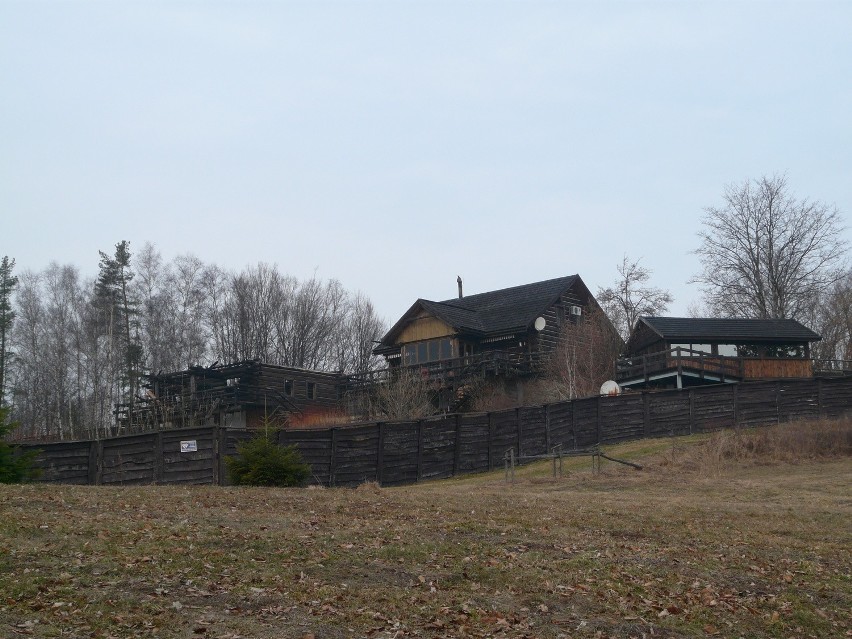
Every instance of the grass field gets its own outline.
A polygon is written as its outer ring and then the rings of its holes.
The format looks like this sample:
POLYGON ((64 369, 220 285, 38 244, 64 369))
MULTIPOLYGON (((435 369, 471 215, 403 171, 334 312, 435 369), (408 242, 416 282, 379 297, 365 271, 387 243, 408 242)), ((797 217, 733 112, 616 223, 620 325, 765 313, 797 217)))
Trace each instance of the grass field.
POLYGON ((514 484, 506 484, 502 472, 394 489, 366 485, 356 489, 280 489, 156 486, 142 487, 0 486, 0 637, 213 637, 217 638, 342 637, 852 637, 852 462, 849 423, 829 426, 835 443, 821 451, 822 436, 811 437, 813 426, 796 425, 748 434, 637 442, 607 449, 609 455, 643 462, 641 471, 605 461, 601 473, 592 473, 590 459, 570 459, 563 477, 554 479, 546 462, 518 470, 514 484), (807 449, 804 440, 816 440, 816 450, 807 449))

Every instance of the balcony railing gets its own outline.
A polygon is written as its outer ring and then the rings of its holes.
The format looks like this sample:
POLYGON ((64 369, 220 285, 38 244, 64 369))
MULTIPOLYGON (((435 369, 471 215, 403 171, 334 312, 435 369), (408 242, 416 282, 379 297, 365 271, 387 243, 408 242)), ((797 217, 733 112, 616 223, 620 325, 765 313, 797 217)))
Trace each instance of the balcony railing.
POLYGON ((528 353, 521 356, 503 351, 489 351, 482 353, 437 361, 397 366, 352 376, 349 383, 350 390, 360 386, 388 381, 396 374, 402 373, 415 374, 430 381, 445 382, 460 380, 466 377, 476 376, 510 374, 524 374, 536 370, 544 360, 540 354, 528 353))
POLYGON ((852 360, 838 360, 816 359, 814 362, 814 375, 838 376, 852 375, 852 360))
POLYGON ((677 371, 687 371, 699 374, 700 378, 707 374, 717 376, 723 381, 735 379, 742 379, 744 375, 743 359, 738 357, 722 356, 695 350, 678 347, 672 349, 630 358, 622 358, 618 360, 616 371, 616 381, 624 381, 640 378, 646 379, 664 372, 677 371))

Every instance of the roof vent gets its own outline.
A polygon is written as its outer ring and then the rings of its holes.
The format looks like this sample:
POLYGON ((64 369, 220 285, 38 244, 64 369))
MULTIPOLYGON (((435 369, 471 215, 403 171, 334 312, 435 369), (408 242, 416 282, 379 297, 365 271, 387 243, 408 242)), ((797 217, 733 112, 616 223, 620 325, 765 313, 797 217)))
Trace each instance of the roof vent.
POLYGON ((457 276, 458 291, 458 295, 459 299, 463 299, 463 287, 462 278, 459 276, 457 276))

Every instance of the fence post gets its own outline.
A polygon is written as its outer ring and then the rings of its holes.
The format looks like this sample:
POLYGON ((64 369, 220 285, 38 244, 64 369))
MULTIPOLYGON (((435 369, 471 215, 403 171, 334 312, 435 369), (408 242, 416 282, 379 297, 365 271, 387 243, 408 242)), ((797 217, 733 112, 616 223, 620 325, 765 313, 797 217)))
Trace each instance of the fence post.
POLYGON ((87 481, 89 485, 96 485, 100 483, 102 457, 103 445, 101 440, 91 440, 89 443, 88 466, 88 477, 87 481))
POLYGON ((455 445, 454 450, 453 473, 455 477, 459 472, 461 449, 461 415, 457 412, 455 415, 455 445))
POLYGON ((516 408, 515 411, 516 424, 517 444, 517 455, 519 459, 522 454, 522 426, 521 421, 520 408, 516 408))
POLYGON ((777 380, 775 389, 776 393, 775 401, 776 405, 776 424, 781 424, 781 382, 777 380))
POLYGON ((493 467, 493 454, 492 452, 494 435, 493 433, 494 427, 493 423, 492 412, 488 412, 488 437, 487 441, 488 447, 488 470, 490 471, 493 467))
POLYGON ((576 450, 577 448, 576 423, 576 400, 570 400, 571 412, 571 429, 573 449, 576 450))
POLYGON ((417 462, 417 481, 419 482, 422 477, 423 449, 423 420, 421 418, 418 422, 418 435, 417 462))
POLYGON ((377 460, 377 469, 376 480, 380 486, 383 484, 384 450, 385 439, 386 433, 386 427, 385 422, 380 422, 377 424, 378 428, 378 437, 377 460))
POLYGON ((696 417, 695 414, 695 396, 694 391, 695 390, 691 389, 688 391, 689 395, 689 433, 693 435, 695 428, 696 417))
POLYGON ((551 405, 549 403, 545 405, 545 451, 549 453, 551 449, 550 418, 550 409, 551 405))
POLYGON ((601 397, 602 396, 598 395, 596 401, 596 416, 597 438, 597 443, 599 446, 602 442, 602 434, 601 401, 601 397))
POLYGON ((334 427, 331 430, 330 454, 329 461, 329 485, 333 487, 335 485, 336 475, 335 471, 336 457, 337 433, 338 428, 334 427))
POLYGON ((735 428, 739 429, 739 418, 738 395, 738 384, 733 384, 733 408, 734 424, 735 428))
POLYGON ((817 378, 817 397, 818 419, 823 417, 823 378, 817 378))
POLYGON ((646 391, 642 392, 643 406, 643 434, 645 438, 650 437, 651 433, 650 422, 650 402, 649 393, 646 391))
POLYGON ((223 486, 227 484, 227 472, 226 468, 227 448, 227 428, 221 427, 217 427, 216 438, 217 442, 216 447, 217 452, 216 465, 218 469, 218 485, 223 486))
MULTIPOLYGON (((155 484, 159 484, 163 482, 164 476, 164 455, 163 432, 158 430, 155 434, 154 457, 154 475, 153 479, 155 484)), ((216 457, 215 444, 214 444, 214 465, 216 457)), ((215 478, 214 474, 214 483, 216 483, 215 478)))

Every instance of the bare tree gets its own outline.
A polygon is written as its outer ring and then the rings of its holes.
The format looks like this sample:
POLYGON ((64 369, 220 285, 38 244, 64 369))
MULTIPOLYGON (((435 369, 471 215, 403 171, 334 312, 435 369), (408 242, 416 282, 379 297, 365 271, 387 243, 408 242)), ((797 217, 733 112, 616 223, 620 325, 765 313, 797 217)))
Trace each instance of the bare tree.
POLYGON ((723 206, 705 208, 704 229, 699 234, 702 243, 695 252, 701 260, 703 271, 691 280, 703 286, 710 308, 718 316, 759 318, 803 318, 816 299, 841 278, 846 246, 841 234, 843 227, 840 213, 836 207, 822 203, 796 199, 789 191, 785 175, 776 175, 729 186, 725 190, 723 206))
POLYGON ((336 369, 347 374, 361 374, 380 369, 384 364, 383 358, 372 353, 375 343, 387 330, 386 324, 376 313, 373 304, 363 293, 359 292, 347 301, 345 317, 339 328, 335 346, 336 369))
POLYGON ((619 278, 611 287, 598 289, 596 299, 619 333, 623 340, 627 340, 639 316, 654 316, 665 312, 673 301, 673 297, 669 291, 648 285, 652 271, 640 265, 641 258, 632 261, 626 254, 618 268, 619 278))
POLYGON ((623 346, 623 342, 604 313, 591 307, 577 323, 568 322, 563 326, 557 348, 551 357, 547 367, 544 382, 549 389, 549 393, 553 399, 562 400, 588 396, 597 394, 602 383, 613 378, 617 358, 623 346))
POLYGON ((822 336, 822 340, 812 345, 812 354, 815 359, 822 360, 841 360, 848 361, 852 360, 852 267, 846 272, 817 303, 813 304, 809 313, 805 318, 810 326, 822 336))
POLYGON ((388 371, 388 377, 372 387, 370 395, 370 408, 369 412, 372 417, 382 419, 415 419, 432 415, 438 412, 433 398, 438 391, 436 383, 432 381, 418 370, 408 367, 388 371))
POLYGON ((338 280, 331 280, 324 283, 315 276, 299 285, 290 307, 289 320, 281 337, 287 357, 286 365, 315 369, 327 369, 334 366, 334 343, 338 339, 340 328, 344 324, 347 301, 347 293, 338 280))

